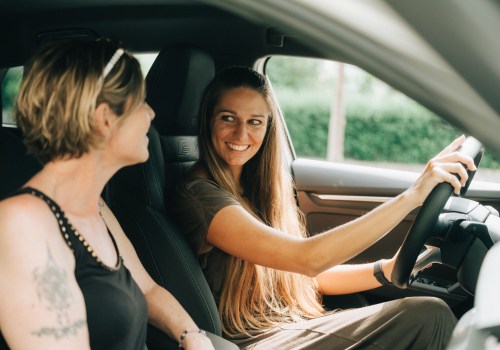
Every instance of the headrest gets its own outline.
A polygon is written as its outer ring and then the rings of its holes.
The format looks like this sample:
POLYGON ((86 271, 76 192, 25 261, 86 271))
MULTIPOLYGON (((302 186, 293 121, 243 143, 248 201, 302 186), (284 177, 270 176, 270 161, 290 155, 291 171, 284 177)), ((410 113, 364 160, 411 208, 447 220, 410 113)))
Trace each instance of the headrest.
POLYGON ((215 70, 213 59, 208 53, 196 48, 179 45, 164 48, 157 57, 146 78, 147 101, 156 113, 153 123, 161 136, 176 135, 197 135, 197 116, 203 93, 205 88, 214 76, 215 70))

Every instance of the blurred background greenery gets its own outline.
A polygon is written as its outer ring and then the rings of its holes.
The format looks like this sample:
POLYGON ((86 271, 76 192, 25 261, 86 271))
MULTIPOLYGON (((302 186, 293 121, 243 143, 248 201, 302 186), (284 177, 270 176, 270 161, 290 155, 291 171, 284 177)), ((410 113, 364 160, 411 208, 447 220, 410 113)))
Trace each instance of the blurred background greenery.
POLYGON ((2 122, 9 124, 14 124, 12 113, 13 106, 18 89, 22 79, 23 71, 23 67, 15 67, 5 71, 5 75, 1 83, 2 113, 2 122))
MULTIPOLYGON (((360 69, 349 65, 344 65, 344 78, 343 89, 345 118, 344 151, 344 160, 416 164, 424 164, 461 133, 429 110, 360 69)), ((335 98, 335 82, 338 77, 337 63, 333 62, 302 58, 274 57, 267 62, 266 71, 277 96, 287 124, 296 153, 300 157, 327 159, 328 130, 330 114, 335 98)), ((482 168, 500 169, 500 161, 487 152, 480 163, 482 168)))

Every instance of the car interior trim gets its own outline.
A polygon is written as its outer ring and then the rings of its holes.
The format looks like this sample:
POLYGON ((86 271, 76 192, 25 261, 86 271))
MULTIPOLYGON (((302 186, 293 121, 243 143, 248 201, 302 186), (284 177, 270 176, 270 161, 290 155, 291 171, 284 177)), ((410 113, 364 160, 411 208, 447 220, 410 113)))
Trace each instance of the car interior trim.
POLYGON ((362 202, 370 202, 383 203, 388 201, 393 198, 391 197, 373 196, 360 196, 342 195, 320 194, 311 194, 314 196, 322 200, 333 201, 339 201, 362 202))

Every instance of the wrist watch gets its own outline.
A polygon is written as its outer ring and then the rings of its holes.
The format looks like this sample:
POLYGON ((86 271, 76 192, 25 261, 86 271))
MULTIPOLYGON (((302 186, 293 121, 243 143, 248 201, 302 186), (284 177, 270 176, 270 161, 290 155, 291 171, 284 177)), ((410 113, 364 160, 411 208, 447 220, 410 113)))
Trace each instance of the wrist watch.
POLYGON ((386 278, 384 273, 382 269, 382 260, 379 260, 374 263, 374 270, 373 274, 377 281, 383 285, 391 285, 392 283, 386 278))

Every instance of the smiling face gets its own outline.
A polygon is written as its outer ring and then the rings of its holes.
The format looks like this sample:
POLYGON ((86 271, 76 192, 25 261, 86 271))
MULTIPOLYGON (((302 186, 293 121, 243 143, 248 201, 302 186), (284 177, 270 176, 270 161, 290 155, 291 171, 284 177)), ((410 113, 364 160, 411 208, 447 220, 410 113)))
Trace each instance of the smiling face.
POLYGON ((254 157, 260 148, 266 134, 269 115, 269 107, 265 98, 258 92, 250 88, 244 87, 238 87, 223 92, 213 111, 211 129, 211 136, 212 142, 217 153, 227 164, 231 170, 235 180, 239 180, 239 177, 244 164, 254 157))

